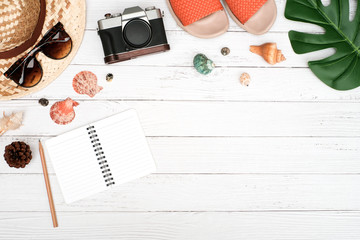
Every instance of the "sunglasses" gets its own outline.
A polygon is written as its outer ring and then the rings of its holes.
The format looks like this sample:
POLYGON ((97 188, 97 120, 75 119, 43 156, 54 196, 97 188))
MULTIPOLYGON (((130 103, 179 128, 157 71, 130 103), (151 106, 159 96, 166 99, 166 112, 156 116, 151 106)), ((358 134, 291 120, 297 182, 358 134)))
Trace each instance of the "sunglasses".
POLYGON ((68 56, 72 49, 72 41, 70 36, 65 31, 62 23, 58 22, 54 27, 49 30, 35 47, 29 52, 24 56, 15 62, 4 74, 4 76, 10 79, 20 86, 22 87, 29 88, 33 87, 38 84, 41 80, 43 76, 43 71, 41 65, 36 58, 37 53, 41 52, 51 59, 58 60, 62 59, 68 56))

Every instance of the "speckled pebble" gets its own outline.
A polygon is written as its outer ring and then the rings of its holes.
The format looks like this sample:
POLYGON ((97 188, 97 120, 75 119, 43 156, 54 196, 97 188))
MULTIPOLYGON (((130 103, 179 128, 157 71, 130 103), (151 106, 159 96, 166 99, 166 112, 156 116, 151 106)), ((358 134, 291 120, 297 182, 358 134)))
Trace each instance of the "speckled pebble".
POLYGON ((112 73, 108 73, 106 76, 106 81, 111 82, 113 79, 113 74, 112 73))
POLYGON ((224 56, 226 56, 230 54, 230 49, 227 47, 225 47, 221 49, 221 54, 224 56))
POLYGON ((48 106, 49 102, 47 99, 43 98, 42 98, 40 99, 39 100, 39 104, 45 107, 46 106, 48 106))
POLYGON ((215 65, 213 61, 209 59, 203 54, 198 54, 194 57, 193 62, 194 66, 196 70, 200 73, 204 75, 206 75, 212 72, 212 71, 215 67, 215 65))

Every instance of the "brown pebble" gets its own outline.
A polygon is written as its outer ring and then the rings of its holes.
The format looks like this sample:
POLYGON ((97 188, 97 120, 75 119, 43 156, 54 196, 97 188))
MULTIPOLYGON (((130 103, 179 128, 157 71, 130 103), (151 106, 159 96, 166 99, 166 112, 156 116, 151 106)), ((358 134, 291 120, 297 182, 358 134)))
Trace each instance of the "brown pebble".
POLYGON ((111 82, 113 79, 113 74, 112 73, 108 73, 106 76, 106 81, 111 82))
POLYGON ((223 47, 221 50, 221 54, 224 56, 226 56, 230 54, 230 49, 227 47, 223 47))

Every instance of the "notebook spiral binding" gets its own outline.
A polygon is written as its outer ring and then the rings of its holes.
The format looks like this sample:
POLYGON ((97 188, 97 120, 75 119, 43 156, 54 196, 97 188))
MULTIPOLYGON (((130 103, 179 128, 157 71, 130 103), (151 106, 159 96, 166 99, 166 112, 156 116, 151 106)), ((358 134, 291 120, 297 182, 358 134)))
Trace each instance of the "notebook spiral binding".
POLYGON ((100 164, 100 169, 102 173, 105 180, 106 186, 110 186, 114 184, 115 184, 111 171, 108 164, 103 150, 99 139, 94 126, 90 126, 86 128, 88 132, 91 143, 94 149, 94 151, 98 161, 99 166, 100 164))

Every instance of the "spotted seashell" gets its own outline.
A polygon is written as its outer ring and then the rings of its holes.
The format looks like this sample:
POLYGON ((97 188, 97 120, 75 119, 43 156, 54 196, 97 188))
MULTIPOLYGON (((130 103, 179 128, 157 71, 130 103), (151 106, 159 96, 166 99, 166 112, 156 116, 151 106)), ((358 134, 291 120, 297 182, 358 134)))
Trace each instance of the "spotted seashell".
POLYGON ((251 79, 249 74, 247 73, 243 73, 240 77, 240 83, 244 86, 248 86, 250 85, 250 81, 251 79))

